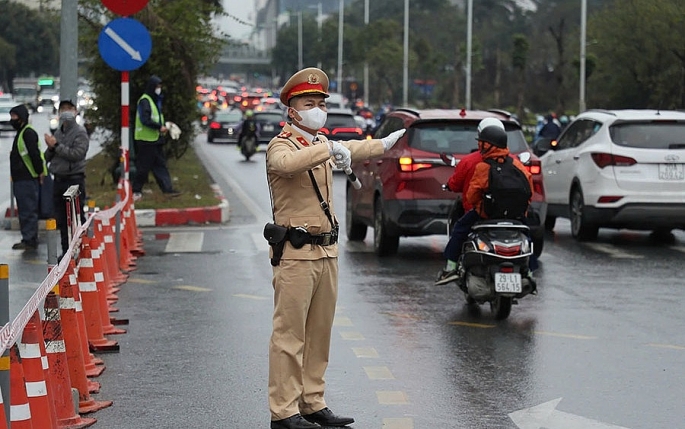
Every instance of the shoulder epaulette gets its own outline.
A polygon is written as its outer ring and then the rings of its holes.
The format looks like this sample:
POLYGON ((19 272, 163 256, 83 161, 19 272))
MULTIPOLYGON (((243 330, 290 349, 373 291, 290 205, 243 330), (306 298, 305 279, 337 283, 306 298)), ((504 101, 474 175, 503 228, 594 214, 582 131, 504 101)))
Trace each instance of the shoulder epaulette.
POLYGON ((309 144, 305 138, 301 136, 298 136, 296 139, 298 142, 299 143, 304 146, 309 146, 309 144))
POLYGON ((282 138, 286 138, 286 139, 293 135, 291 134, 293 133, 286 131, 284 131, 277 135, 279 136, 276 137, 282 138))

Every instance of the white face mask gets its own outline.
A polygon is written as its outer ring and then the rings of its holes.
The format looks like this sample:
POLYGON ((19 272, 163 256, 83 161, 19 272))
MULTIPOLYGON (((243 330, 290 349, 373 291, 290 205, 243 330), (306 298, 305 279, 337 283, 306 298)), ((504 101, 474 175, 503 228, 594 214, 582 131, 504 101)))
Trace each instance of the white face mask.
POLYGON ((162 90, 161 88, 156 88, 155 91, 156 94, 159 95, 161 94, 162 90))
POLYGON ((302 119, 301 118, 300 124, 304 127, 317 131, 324 126, 327 118, 327 114, 328 113, 317 107, 308 110, 296 111, 302 119))

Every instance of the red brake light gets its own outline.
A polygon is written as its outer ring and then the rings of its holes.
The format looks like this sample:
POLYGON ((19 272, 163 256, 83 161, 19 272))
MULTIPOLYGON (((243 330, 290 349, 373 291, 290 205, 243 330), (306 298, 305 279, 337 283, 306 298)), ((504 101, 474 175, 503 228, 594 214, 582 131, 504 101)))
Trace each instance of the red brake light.
POLYGON ((330 130, 329 129, 324 127, 319 130, 320 132, 326 135, 329 135, 330 134, 330 130))
MULTIPOLYGON (((521 247, 520 245, 508 247, 502 246, 494 245, 494 249, 495 253, 500 255, 507 256, 514 256, 519 255, 521 251, 521 247)), ((509 272, 513 272, 513 267, 501 267, 499 271, 505 273, 509 272)))
POLYGON ((613 203, 618 201, 622 199, 624 197, 620 196, 603 196, 598 199, 598 203, 613 203))
POLYGON ((610 154, 608 153, 592 153, 591 156, 596 165, 600 168, 603 168, 607 166, 620 166, 624 167, 631 166, 637 163, 635 159, 628 157, 610 154))
POLYGON ((281 121, 279 124, 279 126, 283 127, 283 125, 284 127, 286 123, 285 121, 281 121))
POLYGON ((465 108, 462 108, 459 114, 459 116, 464 117, 466 116, 466 112, 465 108))
POLYGON ((220 123, 214 121, 210 123, 210 128, 213 129, 220 129, 220 123))
MULTIPOLYGON (((513 273, 514 271, 513 267, 509 267, 505 266, 504 267, 500 267, 500 268, 499 272, 504 273, 513 273)), ((503 254, 505 253, 500 253, 500 251, 504 251, 507 253, 505 248, 495 246, 495 249, 498 254, 503 254)), ((518 253, 520 251, 520 247, 516 245, 516 253, 514 253, 514 255, 518 253)))
POLYGON ((331 134, 333 135, 341 133, 355 133, 359 135, 363 134, 361 128, 334 128, 331 134))
POLYGON ((402 172, 413 172, 424 169, 430 168, 434 165, 427 163, 415 163, 411 157, 401 157, 398 162, 399 162, 399 167, 402 172))
POLYGON ((535 175, 541 174, 541 162, 538 160, 531 160, 528 165, 525 165, 526 169, 528 170, 530 174, 535 175))

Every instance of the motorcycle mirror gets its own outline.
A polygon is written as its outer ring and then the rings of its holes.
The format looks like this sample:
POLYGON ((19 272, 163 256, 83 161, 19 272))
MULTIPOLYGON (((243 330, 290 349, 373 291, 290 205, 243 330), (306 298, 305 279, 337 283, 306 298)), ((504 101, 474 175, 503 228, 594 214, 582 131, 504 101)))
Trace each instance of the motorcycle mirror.
POLYGON ((529 163, 531 159, 531 153, 526 151, 519 154, 518 157, 521 163, 525 165, 525 164, 529 163))
POLYGON ((457 164, 457 160, 453 155, 449 154, 442 152, 444 153, 440 153, 440 157, 443 162, 447 165, 451 166, 455 166, 457 164))

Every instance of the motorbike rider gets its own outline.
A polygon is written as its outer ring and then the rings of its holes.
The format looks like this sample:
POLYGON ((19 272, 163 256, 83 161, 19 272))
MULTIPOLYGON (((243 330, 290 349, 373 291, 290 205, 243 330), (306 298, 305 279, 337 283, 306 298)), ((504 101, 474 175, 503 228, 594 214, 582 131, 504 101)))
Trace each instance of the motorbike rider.
MULTIPOLYGON (((478 137, 478 151, 464 158, 457 166, 464 164, 458 172, 456 167, 453 176, 459 176, 447 184, 450 190, 459 191, 458 186, 461 181, 463 196, 463 202, 465 209, 470 208, 455 224, 449 241, 444 252, 447 261, 445 269, 441 270, 434 285, 442 285, 458 279, 459 275, 457 264, 465 241, 473 225, 480 220, 487 219, 483 206, 483 195, 487 193, 490 165, 484 161, 490 158, 501 162, 510 155, 507 145, 507 135, 501 122, 493 117, 479 123, 478 137), (458 180, 462 175, 462 168, 464 180, 458 180)), ((513 165, 524 173, 532 190, 533 188, 532 176, 518 159, 513 158, 513 165)))
POLYGON ((259 131, 260 131, 258 122, 254 118, 254 114, 252 110, 248 109, 245 113, 245 117, 240 127, 240 132, 238 138, 238 148, 240 148, 244 139, 247 138, 255 138, 255 142, 259 141, 258 140, 259 131))

